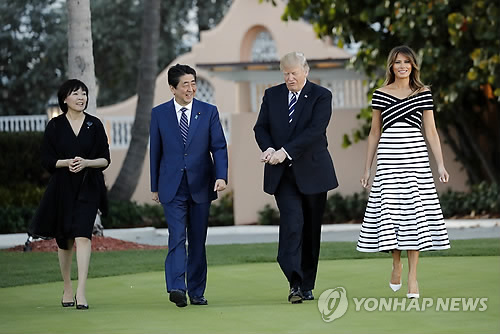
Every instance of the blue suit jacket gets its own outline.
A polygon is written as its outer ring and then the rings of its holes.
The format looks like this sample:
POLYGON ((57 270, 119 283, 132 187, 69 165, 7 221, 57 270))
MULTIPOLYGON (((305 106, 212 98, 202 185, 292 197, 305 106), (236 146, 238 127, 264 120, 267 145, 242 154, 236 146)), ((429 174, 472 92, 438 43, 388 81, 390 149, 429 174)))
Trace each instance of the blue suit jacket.
MULTIPOLYGON (((298 99, 295 109, 293 123, 288 124, 288 90, 285 83, 266 89, 258 118, 254 127, 255 137, 260 149, 264 151, 271 147, 277 150, 283 147, 292 159, 292 167, 299 190, 305 194, 314 194, 324 192, 336 188, 338 184, 332 160, 328 150, 326 130, 330 120, 332 111, 332 95, 330 91, 307 80, 298 99)), ((274 165, 266 164, 264 172, 264 192, 274 194, 278 187, 285 168, 290 162, 285 159, 285 163, 274 165)))
POLYGON ((168 203, 174 198, 185 170, 191 195, 195 203, 202 203, 209 202, 217 198, 217 193, 213 191, 215 179, 224 179, 227 183, 228 166, 227 145, 216 106, 193 99, 187 142, 184 147, 175 110, 173 99, 152 109, 150 129, 150 164, 151 192, 158 192, 161 203, 168 203))

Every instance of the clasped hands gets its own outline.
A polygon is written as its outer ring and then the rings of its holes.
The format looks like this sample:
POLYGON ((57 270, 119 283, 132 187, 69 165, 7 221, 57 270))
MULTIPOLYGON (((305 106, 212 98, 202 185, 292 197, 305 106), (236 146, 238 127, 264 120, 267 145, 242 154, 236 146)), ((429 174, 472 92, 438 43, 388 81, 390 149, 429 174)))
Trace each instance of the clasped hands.
POLYGON ((76 157, 72 159, 68 159, 68 167, 70 172, 77 173, 81 171, 85 168, 88 167, 88 160, 82 158, 77 156, 78 157, 76 157))
POLYGON ((271 165, 276 165, 283 162, 287 157, 287 156, 283 149, 279 149, 277 152, 274 148, 268 148, 267 150, 262 153, 260 158, 261 162, 267 163, 271 165))

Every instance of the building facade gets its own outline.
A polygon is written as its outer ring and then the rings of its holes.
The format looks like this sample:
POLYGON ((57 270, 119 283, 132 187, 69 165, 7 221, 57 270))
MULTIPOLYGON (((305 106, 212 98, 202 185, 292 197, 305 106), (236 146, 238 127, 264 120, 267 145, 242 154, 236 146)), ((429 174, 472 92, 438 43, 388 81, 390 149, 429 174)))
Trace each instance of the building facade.
MULTIPOLYGON (((367 106, 366 93, 362 75, 346 68, 351 55, 345 51, 331 45, 328 40, 321 40, 316 37, 311 25, 303 22, 285 22, 280 19, 285 7, 279 0, 276 7, 266 2, 235 0, 221 23, 212 30, 201 33, 201 41, 192 48, 191 52, 181 55, 158 75, 156 83, 154 105, 158 105, 173 98, 166 79, 168 68, 176 63, 187 64, 195 68, 198 74, 196 98, 217 105, 229 147, 229 176, 228 191, 233 192, 235 224, 251 224, 257 222, 259 212, 267 203, 275 207, 274 198, 263 192, 263 165, 259 160, 260 152, 254 140, 253 127, 255 123, 264 91, 267 87, 284 82, 279 67, 279 58, 288 52, 299 51, 305 53, 311 69, 308 79, 330 89, 333 95, 333 114, 328 130, 329 149, 334 161, 340 185, 334 192, 349 194, 363 191, 359 181, 362 174, 367 142, 356 143, 347 148, 342 148, 343 136, 359 126, 361 122, 355 118, 360 109, 367 106)), ((109 137, 112 163, 104 173, 109 188, 116 179, 127 151, 138 96, 134 96, 118 104, 97 108, 97 114, 103 121, 109 137)), ((466 189, 466 174, 457 162, 451 149, 443 142, 443 153, 452 179, 446 187, 462 191, 466 189)), ((132 199, 140 203, 151 203, 149 171, 149 155, 146 156, 138 185, 132 199)), ((9 120, 13 125, 0 123, 0 127, 27 127, 40 128, 40 120, 30 119, 21 121, 9 120)), ((446 190, 443 185, 436 183, 438 191, 446 190)), ((431 157, 432 168, 436 170, 434 161, 431 157)))

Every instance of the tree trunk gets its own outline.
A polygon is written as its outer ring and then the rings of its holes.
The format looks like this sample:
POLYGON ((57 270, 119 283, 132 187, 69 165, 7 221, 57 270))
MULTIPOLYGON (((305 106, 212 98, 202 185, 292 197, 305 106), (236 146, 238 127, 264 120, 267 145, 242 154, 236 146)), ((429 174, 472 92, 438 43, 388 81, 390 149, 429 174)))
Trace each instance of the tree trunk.
POLYGON ((496 173, 491 161, 487 159, 484 153, 481 149, 472 131, 467 123, 464 118, 460 116, 462 114, 458 114, 457 118, 458 122, 461 126, 465 133, 464 139, 467 138, 474 155, 475 155, 476 161, 480 164, 484 171, 490 182, 498 182, 496 173))
MULTIPOLYGON (((71 79, 79 79, 87 85, 89 91, 87 112, 94 115, 96 114, 96 107, 97 93, 93 53, 91 23, 90 0, 67 0, 68 22, 68 77, 71 79)), ((97 235, 103 235, 103 227, 100 223, 100 217, 98 212, 94 225, 93 233, 97 235)))
POLYGON ((142 170, 146 153, 149 137, 149 127, 154 96, 155 84, 157 72, 157 46, 159 42, 160 26, 160 0, 144 0, 144 7, 141 37, 141 55, 140 59, 137 86, 138 100, 135 118, 131 131, 131 141, 124 161, 117 178, 109 194, 111 199, 118 200, 130 200, 137 186, 142 170))
POLYGON ((445 142, 449 145, 456 156, 456 160, 458 160, 462 164, 466 171, 469 182, 473 184, 479 183, 481 179, 481 175, 477 173, 477 168, 474 168, 473 164, 469 160, 466 156, 463 149, 460 148, 460 145, 451 134, 448 127, 454 128, 458 131, 454 125, 445 126, 440 128, 441 132, 445 138, 445 142))
POLYGON ((68 77, 71 79, 78 79, 84 82, 87 86, 89 90, 88 105, 87 112, 95 115, 96 111, 96 103, 97 93, 94 66, 91 25, 90 0, 67 0, 68 20, 68 77))

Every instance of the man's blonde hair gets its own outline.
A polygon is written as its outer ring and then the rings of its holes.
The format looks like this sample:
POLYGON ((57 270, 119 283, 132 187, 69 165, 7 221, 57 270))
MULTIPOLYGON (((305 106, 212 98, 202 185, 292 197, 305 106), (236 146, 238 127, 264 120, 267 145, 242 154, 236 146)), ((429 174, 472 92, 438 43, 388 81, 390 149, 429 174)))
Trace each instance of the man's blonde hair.
POLYGON ((309 66, 307 62, 306 58, 304 54, 300 52, 292 52, 283 56, 280 61, 280 70, 283 71, 285 67, 291 67, 299 65, 303 67, 303 68, 307 73, 309 70, 309 66))

